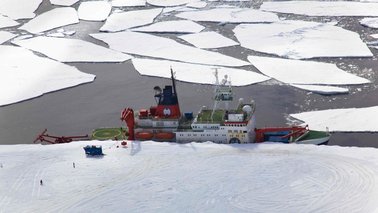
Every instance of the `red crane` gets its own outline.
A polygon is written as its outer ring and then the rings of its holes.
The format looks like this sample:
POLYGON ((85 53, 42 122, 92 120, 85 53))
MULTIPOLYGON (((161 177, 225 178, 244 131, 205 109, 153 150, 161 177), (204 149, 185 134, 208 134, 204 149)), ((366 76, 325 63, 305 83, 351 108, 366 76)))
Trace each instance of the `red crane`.
POLYGON ((54 136, 46 134, 47 130, 46 128, 42 133, 37 136, 37 138, 32 142, 35 143, 39 140, 41 141, 39 142, 46 142, 51 144, 68 143, 72 142, 75 139, 88 139, 88 135, 78 136, 54 136))
POLYGON ((125 122, 128 128, 128 140, 135 140, 134 131, 135 122, 134 117, 134 113, 133 109, 129 108, 125 108, 122 112, 121 116, 121 120, 125 122))

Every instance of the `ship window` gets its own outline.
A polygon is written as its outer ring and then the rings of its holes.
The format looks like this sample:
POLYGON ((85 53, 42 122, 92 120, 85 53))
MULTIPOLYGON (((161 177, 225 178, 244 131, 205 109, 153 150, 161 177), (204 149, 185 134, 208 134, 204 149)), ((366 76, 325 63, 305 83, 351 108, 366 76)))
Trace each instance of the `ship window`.
POLYGON ((197 134, 193 134, 193 136, 197 136, 197 134))
POLYGON ((207 134, 207 136, 210 136, 210 134, 207 134))
POLYGON ((232 133, 232 130, 228 130, 229 133, 232 133))
POLYGON ((218 134, 215 134, 215 136, 218 136, 218 134))
POLYGON ((204 134, 201 134, 201 136, 204 136, 204 134))
POLYGON ((238 133, 238 130, 234 130, 234 133, 238 133))
POLYGON ((243 131, 243 133, 247 133, 247 131, 243 131))

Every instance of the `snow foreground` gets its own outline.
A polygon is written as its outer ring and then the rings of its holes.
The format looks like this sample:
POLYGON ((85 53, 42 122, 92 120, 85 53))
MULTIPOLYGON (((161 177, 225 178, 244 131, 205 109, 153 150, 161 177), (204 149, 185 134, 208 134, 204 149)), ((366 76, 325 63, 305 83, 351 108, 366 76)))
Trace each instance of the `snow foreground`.
POLYGON ((0 209, 5 212, 88 212, 95 208, 95 212, 161 212, 182 212, 190 209, 194 212, 368 212, 377 212, 378 186, 378 149, 349 147, 275 144, 222 145, 210 143, 194 143, 184 144, 145 142, 129 142, 128 148, 117 148, 119 142, 108 141, 104 142, 93 141, 56 145, 2 145, 0 151, 0 209), (102 145, 104 156, 100 158, 86 157, 82 147, 88 144, 102 145))

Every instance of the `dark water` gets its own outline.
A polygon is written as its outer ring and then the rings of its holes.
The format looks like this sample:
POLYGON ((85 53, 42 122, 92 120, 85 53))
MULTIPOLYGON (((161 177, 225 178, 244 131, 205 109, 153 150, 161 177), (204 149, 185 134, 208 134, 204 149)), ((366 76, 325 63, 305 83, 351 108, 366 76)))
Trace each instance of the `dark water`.
MULTIPOLYGON (((162 86, 171 82, 167 79, 142 76, 134 69, 131 61, 121 63, 69 63, 82 71, 97 75, 95 82, 76 87, 47 94, 37 98, 8 106, 0 107, 0 144, 25 144, 32 143, 38 133, 47 128, 50 134, 63 135, 81 135, 90 134, 92 130, 99 127, 118 126, 123 125, 119 119, 121 110, 126 107, 132 107, 136 109, 148 107, 154 104, 152 88, 156 85, 162 86)), ((236 99, 242 97, 247 101, 253 98, 257 104, 257 121, 259 127, 268 126, 281 126, 287 123, 286 118, 288 114, 312 110, 317 110, 333 108, 366 107, 378 105, 377 75, 378 65, 376 58, 358 58, 354 59, 342 58, 335 58, 331 59, 316 59, 320 61, 336 63, 339 67, 363 77, 370 79, 374 83, 364 86, 350 86, 351 93, 346 95, 324 96, 314 94, 272 81, 260 84, 234 88, 236 99)), ((211 99, 213 90, 212 86, 178 82, 177 86, 181 108, 185 112, 190 111, 197 112, 203 104, 209 106, 213 104, 211 99)), ((365 146, 378 147, 377 133, 334 133, 330 144, 345 146, 365 146)), ((78 25, 63 27, 67 30, 76 30, 74 37, 93 42, 102 45, 106 45, 89 37, 88 33, 97 32, 102 23, 81 21, 78 25)), ((357 21, 361 18, 348 18, 338 17, 339 25, 360 33, 362 39, 369 39, 368 35, 378 31, 360 26, 357 21)), ((260 54, 240 47, 218 48, 219 52, 246 60, 249 54, 260 54)), ((227 25, 222 28, 221 33, 233 38, 232 30, 235 25, 227 25)), ((290 15, 287 19, 300 19, 320 21, 327 18, 312 18, 290 15)), ((53 7, 45 0, 38 12, 43 12, 53 7)), ((216 24, 201 23, 209 29, 220 29, 216 24)), ((372 48, 372 52, 377 55, 378 51, 372 48)), ((168 38, 174 36, 165 34, 168 38)), ((251 66, 246 69, 255 69, 251 66)))

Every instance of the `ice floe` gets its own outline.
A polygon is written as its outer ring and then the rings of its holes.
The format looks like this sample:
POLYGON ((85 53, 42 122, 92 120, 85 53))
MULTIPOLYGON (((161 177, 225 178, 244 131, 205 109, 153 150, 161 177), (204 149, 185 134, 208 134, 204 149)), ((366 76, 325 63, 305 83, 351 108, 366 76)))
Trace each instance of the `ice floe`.
POLYGON ((198 1, 194 2, 191 2, 185 5, 188 7, 193 8, 199 8, 197 9, 203 8, 207 6, 207 3, 203 1, 198 1))
POLYGON ((0 88, 1 92, 0 99, 0 106, 7 105, 15 103, 40 96, 46 93, 71 87, 81 84, 91 82, 95 79, 94 75, 81 72, 76 68, 50 59, 37 56, 30 51, 20 47, 0 45, 0 72, 1 76, 0 81, 0 88))
POLYGON ((356 76, 339 69, 336 65, 328 63, 311 61, 305 61, 286 59, 266 57, 252 56, 248 56, 248 60, 262 73, 275 79, 282 82, 292 84, 310 84, 333 85, 354 85, 370 83, 370 81, 364 78, 356 76))
POLYGON ((17 35, 14 34, 6 31, 0 31, 0 44, 1 44, 17 36, 17 35))
POLYGON ((42 0, 1 0, 0 3, 0 15, 4 15, 10 18, 15 20, 20 19, 29 19, 35 17, 35 13, 34 12, 39 6, 42 2, 42 0))
POLYGON ((270 2, 264 2, 260 8, 261 10, 278 12, 283 13, 288 13, 304 15, 313 16, 378 16, 378 4, 374 3, 367 3, 348 1, 274 1, 270 2))
POLYGON ((308 91, 319 94, 325 95, 329 95, 344 94, 349 93, 349 89, 345 88, 337 87, 333 86, 329 86, 311 85, 306 85, 294 84, 290 84, 291 86, 296 87, 300 89, 308 91))
POLYGON ((50 0, 51 4, 55 5, 66 6, 70 6, 78 2, 79 1, 81 0, 50 0))
POLYGON ((214 72, 216 68, 218 70, 219 76, 223 76, 227 75, 229 80, 231 80, 232 85, 237 86, 243 86, 257 83, 269 80, 270 78, 266 76, 251 71, 240 69, 231 68, 215 66, 211 66, 194 64, 177 62, 165 60, 159 60, 147 59, 134 58, 132 61, 135 68, 140 74, 144 75, 162 77, 166 78, 170 78, 170 69, 172 68, 175 73, 176 79, 181 81, 194 83, 205 84, 214 84, 214 72))
POLYGON ((116 51, 94 44, 89 42, 76 39, 61 38, 47 37, 40 36, 34 38, 22 40, 13 41, 12 43, 16 44, 25 48, 38 52, 42 53, 47 56, 61 62, 122 62, 127 60, 131 58, 129 55, 116 51))
POLYGON ((112 6, 117 7, 128 7, 141 6, 145 6, 146 4, 146 0, 113 0, 111 1, 112 5, 112 6))
POLYGON ((80 3, 80 5, 78 9, 78 13, 79 19, 83 20, 92 21, 104 21, 109 15, 111 11, 112 7, 112 5, 107 1, 87 1, 89 2, 84 2, 80 3))
POLYGON ((147 56, 165 59, 175 60, 185 62, 202 64, 235 67, 247 65, 251 65, 248 62, 218 53, 200 49, 193 47, 181 44, 171 39, 138 32, 126 32, 89 34, 95 38, 101 40, 107 43, 111 49, 119 50, 119 51, 132 54, 147 56))
POLYGON ((179 37, 179 38, 184 40, 193 45, 199 48, 218 48, 232 46, 238 45, 240 44, 236 42, 231 39, 225 37, 215 32, 203 32, 199 33, 191 34, 180 36, 179 37))
POLYGON ((360 20, 360 24, 364 26, 372 28, 376 28, 377 30, 378 26, 378 18, 362 18, 364 19, 360 20))
POLYGON ((194 11, 182 12, 175 15, 178 17, 195 21, 214 22, 239 23, 251 23, 272 22, 279 21, 278 16, 273 13, 261 11, 253 9, 245 9, 237 8, 231 7, 233 8, 217 8, 206 10, 194 11))
POLYGON ((102 31, 115 32, 124 30, 135 27, 146 25, 152 23, 157 16, 161 13, 162 9, 160 8, 153 8, 155 9, 138 10, 116 13, 112 13, 107 19, 105 23, 100 29, 100 31, 102 31))
POLYGON ((339 27, 324 23, 286 20, 269 24, 242 24, 237 26, 234 30, 235 36, 243 47, 261 52, 273 54, 289 58, 301 59, 304 58, 327 57, 372 57, 373 55, 367 46, 360 38, 359 34, 339 27))
POLYGON ((159 22, 146 26, 131 29, 133 30, 131 31, 144 32, 153 32, 174 33, 197 33, 202 31, 205 27, 192 21, 188 20, 175 20, 173 21, 165 21, 159 22))
POLYGON ((19 25, 19 23, 8 17, 4 16, 0 14, 0 28, 3 28, 15 26, 19 25))
POLYGON ((148 4, 156 6, 169 7, 175 6, 184 5, 192 1, 193 0, 147 0, 147 2, 148 4))
POLYGON ((378 34, 371 34, 370 36, 374 38, 378 39, 378 34))
POLYGON ((331 132, 378 132, 378 106, 372 106, 374 107, 358 108, 354 108, 332 109, 325 110, 304 112, 295 114, 290 114, 291 117, 295 118, 304 122, 309 125, 311 129, 318 130, 324 130, 328 127, 331 132))
POLYGON ((41 14, 28 22, 19 28, 20 29, 25 30, 31 33, 36 34, 56 28, 68 25, 77 23, 79 22, 78 15, 75 9, 70 7, 63 7, 59 8, 56 8, 41 14))

